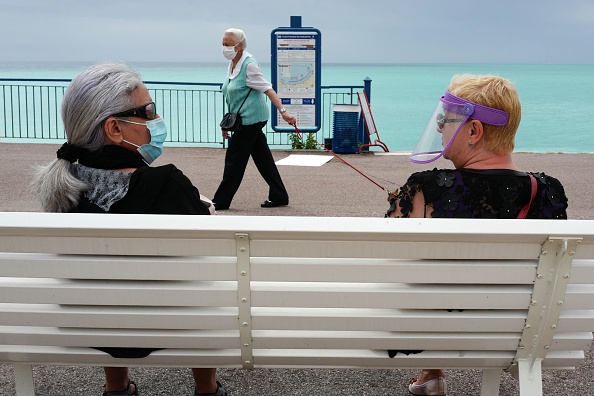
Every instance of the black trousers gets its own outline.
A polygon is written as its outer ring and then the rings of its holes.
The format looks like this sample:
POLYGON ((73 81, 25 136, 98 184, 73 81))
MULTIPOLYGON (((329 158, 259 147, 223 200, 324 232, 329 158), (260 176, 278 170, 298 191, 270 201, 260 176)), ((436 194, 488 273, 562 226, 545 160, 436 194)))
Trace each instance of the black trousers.
POLYGON ((223 178, 213 198, 216 208, 228 208, 242 181, 248 161, 251 156, 259 172, 269 186, 268 200, 288 205, 288 194, 280 176, 265 136, 262 130, 267 122, 262 122, 251 125, 244 125, 241 131, 233 134, 226 152, 223 178))

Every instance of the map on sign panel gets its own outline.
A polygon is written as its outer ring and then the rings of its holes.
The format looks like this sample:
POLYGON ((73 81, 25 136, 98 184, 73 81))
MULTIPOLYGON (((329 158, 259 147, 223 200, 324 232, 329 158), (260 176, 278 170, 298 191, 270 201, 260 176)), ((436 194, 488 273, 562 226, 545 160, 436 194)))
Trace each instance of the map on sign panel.
POLYGON ((314 66, 312 62, 292 62, 290 63, 279 64, 279 93, 290 95, 293 94, 315 94, 315 81, 314 66))

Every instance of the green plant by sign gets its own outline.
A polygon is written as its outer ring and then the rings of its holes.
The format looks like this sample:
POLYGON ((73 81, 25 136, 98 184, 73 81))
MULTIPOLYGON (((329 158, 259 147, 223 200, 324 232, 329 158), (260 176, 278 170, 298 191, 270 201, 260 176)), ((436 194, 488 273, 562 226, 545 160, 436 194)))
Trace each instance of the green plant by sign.
POLYGON ((296 133, 289 133, 289 139, 291 142, 291 149, 300 149, 315 150, 319 149, 317 141, 316 141, 314 133, 309 132, 306 138, 305 142, 300 139, 296 133))

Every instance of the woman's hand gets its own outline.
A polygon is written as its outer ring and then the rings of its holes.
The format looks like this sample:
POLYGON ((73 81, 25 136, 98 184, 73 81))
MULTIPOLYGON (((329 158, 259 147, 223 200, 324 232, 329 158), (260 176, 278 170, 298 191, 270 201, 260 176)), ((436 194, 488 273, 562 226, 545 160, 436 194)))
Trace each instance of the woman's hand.
POLYGON ((280 112, 283 108, 283 104, 281 100, 272 88, 265 91, 264 94, 267 95, 274 107, 275 106, 285 122, 294 127, 296 126, 296 118, 287 111, 280 112))
POLYGON ((222 130, 222 135, 223 139, 229 139, 230 136, 228 131, 224 130, 222 130))
POLYGON ((290 125, 294 127, 296 126, 296 118, 290 114, 286 111, 282 113, 281 114, 281 115, 284 121, 286 122, 290 125))

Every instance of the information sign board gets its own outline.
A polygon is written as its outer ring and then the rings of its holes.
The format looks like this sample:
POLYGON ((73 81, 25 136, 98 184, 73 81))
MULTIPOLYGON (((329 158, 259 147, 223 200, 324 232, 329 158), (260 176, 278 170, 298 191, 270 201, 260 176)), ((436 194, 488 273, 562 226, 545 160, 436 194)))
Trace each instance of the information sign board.
MULTIPOLYGON (((297 118, 297 124, 300 130, 306 132, 317 132, 321 126, 321 32, 315 28, 301 27, 296 25, 294 17, 291 18, 291 28, 280 28, 274 29, 271 35, 272 60, 271 65, 273 87, 277 93, 286 109, 297 118)), ((272 105, 272 128, 276 131, 294 131, 294 128, 285 122, 276 108, 272 105)))

